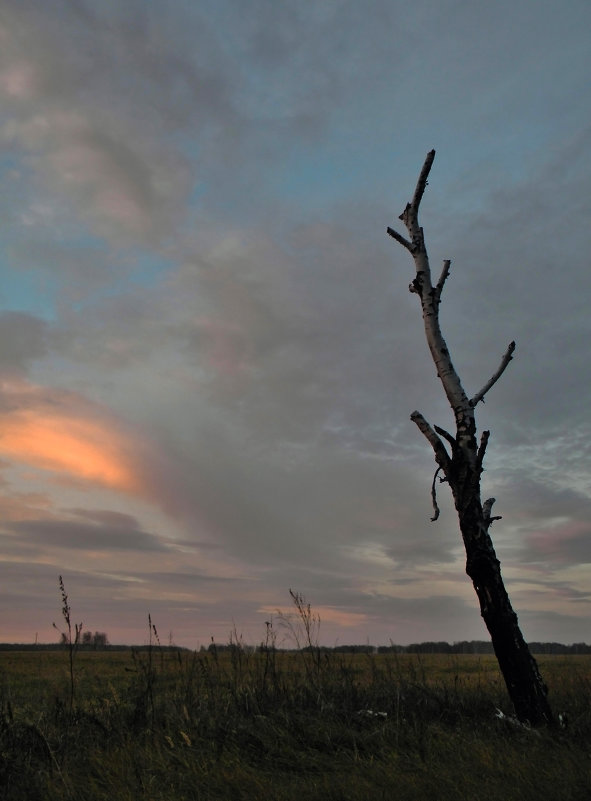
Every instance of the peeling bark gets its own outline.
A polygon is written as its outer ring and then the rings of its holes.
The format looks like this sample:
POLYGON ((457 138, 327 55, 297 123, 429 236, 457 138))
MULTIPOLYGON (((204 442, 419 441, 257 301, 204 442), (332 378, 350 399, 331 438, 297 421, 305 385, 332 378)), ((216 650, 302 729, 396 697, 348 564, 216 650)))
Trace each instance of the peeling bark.
POLYGON ((438 468, 432 483, 433 521, 439 516, 435 490, 436 475, 441 471, 452 492, 466 553, 466 572, 471 579, 479 601, 481 613, 491 637, 494 650, 516 714, 520 721, 536 725, 554 722, 547 698, 547 689, 522 634, 503 582, 500 565, 489 532, 490 524, 501 517, 491 515, 493 497, 482 503, 480 483, 484 457, 490 433, 484 430, 477 445, 475 408, 499 379, 512 359, 515 343, 511 342, 497 370, 477 394, 469 398, 454 367, 439 324, 439 308, 443 287, 449 275, 451 262, 445 261, 437 284, 433 287, 430 265, 422 229, 418 220, 418 212, 435 155, 434 149, 427 155, 419 176, 413 197, 400 216, 408 232, 409 240, 391 228, 387 229, 388 234, 409 251, 415 262, 416 274, 408 289, 420 298, 427 343, 440 380, 455 418, 456 430, 455 438, 441 427, 430 425, 419 411, 412 412, 411 418, 432 447, 438 468))

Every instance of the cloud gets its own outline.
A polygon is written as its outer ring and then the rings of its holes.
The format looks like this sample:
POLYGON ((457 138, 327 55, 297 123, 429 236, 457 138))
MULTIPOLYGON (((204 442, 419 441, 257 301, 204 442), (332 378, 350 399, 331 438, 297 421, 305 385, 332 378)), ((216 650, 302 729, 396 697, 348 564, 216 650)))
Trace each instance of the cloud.
POLYGON ((36 184, 46 198, 58 193, 62 203, 69 202, 71 211, 99 235, 115 241, 155 241, 170 234, 182 222, 184 204, 193 179, 193 168, 178 146, 163 146, 161 140, 189 122, 195 125, 195 132, 218 126, 220 119, 233 113, 226 108, 224 80, 216 73, 176 54, 163 33, 160 22, 141 10, 131 25, 124 8, 120 25, 114 25, 79 3, 68 13, 51 13, 45 6, 32 3, 21 9, 9 4, 4 15, 0 36, 3 44, 0 65, 0 88, 13 113, 0 132, 4 142, 28 154, 28 164, 44 176, 45 184, 36 184))
POLYGON ((0 374, 23 373, 34 360, 44 357, 47 353, 47 341, 48 327, 46 321, 27 313, 7 310, 0 313, 0 374))
POLYGON ((61 519, 54 521, 45 520, 27 521, 18 521, 8 525, 7 529, 45 549, 60 548, 69 549, 73 548, 96 552, 101 551, 115 552, 121 550, 139 552, 152 551, 167 551, 160 540, 152 534, 139 530, 137 524, 127 525, 108 523, 85 524, 80 522, 61 519))
MULTIPOLYGON (((353 612, 349 610, 325 606, 316 606, 309 608, 315 621, 340 628, 345 628, 361 627, 367 623, 369 617, 365 614, 353 612)), ((261 607, 260 612, 270 617, 278 616, 279 620, 285 623, 287 629, 302 638, 301 645, 305 645, 305 635, 302 618, 299 614, 291 609, 280 609, 269 607, 261 607)), ((311 632, 313 637, 315 630, 319 631, 319 626, 311 620, 312 624, 311 632)), ((290 635, 286 634, 286 643, 290 640, 290 635)))
POLYGON ((16 599, 29 563, 36 579, 39 610, 58 600, 56 575, 65 573, 86 619, 136 640, 144 637, 146 610, 187 640, 227 637, 233 620, 256 640, 264 633, 263 611, 285 606, 289 586, 303 591, 323 614, 325 637, 379 642, 483 636, 482 624, 465 569, 456 513, 443 485, 439 489, 441 520, 432 525, 429 490, 435 467, 431 451, 408 417, 414 407, 447 429, 451 415, 428 353, 417 299, 407 291, 414 264, 384 233, 410 196, 426 150, 439 149, 421 218, 435 271, 442 257, 454 259, 442 303, 443 331, 470 395, 491 377, 510 339, 517 339, 516 359, 477 411, 481 427, 492 429, 482 491, 498 498, 493 538, 519 607, 541 619, 544 605, 564 613, 573 632, 582 619, 589 492, 588 367, 588 110, 584 103, 589 12, 580 5, 567 15, 545 5, 535 19, 506 2, 482 16, 465 2, 416 3, 402 15, 391 3, 326 2, 303 5, 254 0, 247 16, 236 0, 208 4, 6 0, 0 18, 0 179, 1 299, 0 332, 3 559, 16 599))
POLYGON ((36 165, 46 177, 47 183, 44 194, 58 191, 63 200, 70 199, 75 203, 75 211, 98 235, 113 239, 144 240, 168 234, 179 219, 181 204, 188 190, 187 169, 181 157, 155 151, 148 142, 137 141, 131 130, 95 121, 80 112, 65 112, 57 109, 21 122, 5 125, 3 137, 27 150, 44 153, 43 160, 36 165))
POLYGON ((591 564, 591 526, 587 520, 577 520, 570 517, 562 517, 550 516, 542 522, 533 525, 525 540, 525 550, 524 557, 547 562, 551 562, 553 566, 591 564))
POLYGON ((36 467, 77 482, 91 482, 128 492, 137 491, 138 483, 132 465, 133 442, 112 419, 108 420, 105 412, 74 393, 54 391, 22 381, 3 381, 0 408, 3 431, 0 452, 5 458, 36 467))

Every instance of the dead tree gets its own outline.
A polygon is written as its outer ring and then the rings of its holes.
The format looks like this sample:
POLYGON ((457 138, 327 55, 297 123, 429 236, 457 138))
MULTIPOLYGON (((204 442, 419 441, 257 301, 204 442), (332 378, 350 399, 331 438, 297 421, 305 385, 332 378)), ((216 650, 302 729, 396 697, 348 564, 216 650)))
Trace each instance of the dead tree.
POLYGON ((479 601, 481 613, 490 634, 494 650, 516 714, 520 721, 536 725, 553 722, 547 698, 547 689, 522 634, 503 582, 500 566, 489 532, 491 524, 500 517, 491 515, 494 497, 482 502, 480 484, 484 458, 490 432, 483 430, 478 443, 474 409, 501 376, 512 358, 515 342, 510 343, 495 373, 479 392, 469 399, 453 364, 439 324, 439 307, 443 288, 450 271, 450 260, 445 260, 437 283, 433 285, 423 231, 419 224, 418 213, 435 155, 434 149, 427 155, 418 179, 413 197, 400 216, 408 232, 408 239, 391 228, 387 229, 388 234, 407 249, 414 259, 416 274, 408 289, 420 298, 427 342, 436 370, 455 418, 456 436, 436 425, 431 426, 419 411, 413 411, 411 418, 432 447, 437 467, 432 487, 434 521, 439 515, 436 496, 436 483, 439 472, 451 489, 466 553, 466 572, 471 579, 479 601))

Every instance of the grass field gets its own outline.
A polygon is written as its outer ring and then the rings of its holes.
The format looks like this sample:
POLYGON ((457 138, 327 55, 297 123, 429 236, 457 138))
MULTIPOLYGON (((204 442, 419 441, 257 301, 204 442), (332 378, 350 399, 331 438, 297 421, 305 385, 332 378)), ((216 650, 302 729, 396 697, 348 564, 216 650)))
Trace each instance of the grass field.
POLYGON ((230 652, 108 651, 77 653, 74 660, 74 697, 67 651, 0 652, 0 797, 6 801, 46 799, 114 800, 264 799, 292 801, 364 801, 380 799, 435 801, 439 799, 582 801, 591 797, 591 656, 539 657, 539 664, 549 686, 554 711, 568 714, 569 727, 535 731, 496 716, 497 708, 510 715, 509 703, 494 657, 473 655, 382 655, 266 652, 250 653, 236 644, 230 652))

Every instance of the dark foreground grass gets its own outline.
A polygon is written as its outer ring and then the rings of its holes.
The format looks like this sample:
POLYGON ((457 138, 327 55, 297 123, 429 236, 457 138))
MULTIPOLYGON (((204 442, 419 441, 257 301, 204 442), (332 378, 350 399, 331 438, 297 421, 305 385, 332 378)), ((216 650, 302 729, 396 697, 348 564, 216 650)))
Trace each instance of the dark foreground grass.
POLYGON ((83 799, 91 801, 262 799, 293 801, 443 800, 580 801, 591 797, 591 657, 540 658, 555 710, 569 714, 567 729, 531 731, 495 715, 496 708, 511 712, 493 657, 473 656, 354 655, 267 652, 251 654, 236 644, 229 653, 107 652, 76 654, 74 696, 72 700, 67 653, 42 652, 0 653, 3 682, 0 718, 0 798, 8 800, 83 799))

